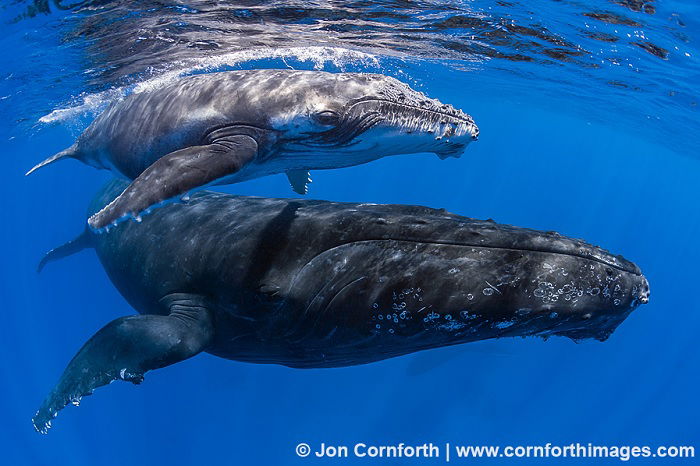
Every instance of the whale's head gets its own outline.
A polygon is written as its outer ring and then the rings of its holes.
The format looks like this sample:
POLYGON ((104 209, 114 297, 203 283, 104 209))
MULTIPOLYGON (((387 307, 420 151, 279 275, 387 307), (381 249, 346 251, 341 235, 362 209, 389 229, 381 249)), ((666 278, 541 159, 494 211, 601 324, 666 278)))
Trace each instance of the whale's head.
POLYGON ((330 245, 305 265, 296 277, 288 299, 299 302, 306 323, 299 326, 299 338, 309 338, 308 328, 313 327, 317 335, 332 335, 338 350, 333 356, 328 339, 320 340, 318 356, 311 364, 338 365, 370 361, 429 348, 500 337, 563 336, 577 341, 588 339, 606 340, 634 309, 649 301, 649 284, 639 268, 632 262, 585 242, 555 233, 532 230, 467 218, 424 207, 360 204, 332 211, 320 206, 310 215, 295 214, 311 223, 303 231, 314 231, 307 241, 316 248, 320 245, 330 245), (381 347, 381 351, 370 345, 349 347, 343 339, 365 338, 381 347), (351 330, 332 331, 338 323, 328 316, 343 316, 351 330))
POLYGON ((287 79, 276 95, 286 100, 276 105, 277 112, 270 117, 272 128, 280 130, 285 151, 325 151, 343 158, 352 153, 360 158, 373 159, 390 155, 430 152, 444 158, 451 156, 459 157, 469 143, 477 139, 479 130, 470 116, 448 104, 430 98, 397 79, 378 74, 299 72, 287 79))

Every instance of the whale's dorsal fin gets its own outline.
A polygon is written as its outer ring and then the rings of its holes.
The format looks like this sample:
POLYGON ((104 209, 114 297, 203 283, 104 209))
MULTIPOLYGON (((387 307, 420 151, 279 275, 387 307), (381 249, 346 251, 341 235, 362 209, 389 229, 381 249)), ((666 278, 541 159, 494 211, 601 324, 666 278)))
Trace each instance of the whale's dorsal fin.
POLYGON ((294 192, 303 195, 307 194, 308 190, 308 184, 312 182, 309 171, 307 170, 288 170, 286 174, 294 192))
POLYGON ((93 247, 90 233, 86 228, 82 234, 60 246, 48 251, 38 264, 37 268, 37 272, 40 273, 46 265, 50 262, 64 258, 81 251, 84 249, 93 247))

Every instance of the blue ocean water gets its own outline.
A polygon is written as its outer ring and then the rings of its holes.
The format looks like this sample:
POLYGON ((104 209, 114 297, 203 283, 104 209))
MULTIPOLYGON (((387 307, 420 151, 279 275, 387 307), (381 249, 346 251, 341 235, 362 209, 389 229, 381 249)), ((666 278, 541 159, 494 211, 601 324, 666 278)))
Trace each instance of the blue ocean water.
MULTIPOLYGON (((698 290, 700 169, 698 105, 700 8, 691 1, 489 2, 480 0, 443 5, 429 2, 340 3, 328 2, 236 2, 213 9, 184 3, 92 2, 77 3, 13 2, 5 6, 0 75, 0 137, 4 154, 0 286, 4 312, 0 327, 3 429, 0 444, 3 465, 147 465, 366 463, 372 460, 297 458, 296 444, 410 444, 533 445, 578 443, 604 445, 700 445, 698 388, 700 367, 698 290), (427 351, 364 366, 309 371, 234 362, 204 354, 148 375, 141 387, 117 382, 61 413, 49 435, 34 433, 30 418, 71 357, 92 334, 112 319, 134 313, 110 282, 91 250, 52 264, 39 276, 34 269, 44 252, 75 236, 84 227, 86 204, 110 175, 69 160, 26 179, 23 174, 35 163, 69 144, 110 99, 173 74, 259 67, 383 72, 472 114, 482 133, 461 159, 442 160, 427 154, 393 157, 347 169, 314 173, 309 197, 329 200, 428 205, 469 216, 581 237, 636 262, 650 281, 651 300, 632 314, 605 343, 565 339, 502 339, 427 351)), ((220 188, 225 192, 274 197, 295 197, 282 175, 220 188)), ((386 464, 410 464, 419 460, 383 459, 386 464)))

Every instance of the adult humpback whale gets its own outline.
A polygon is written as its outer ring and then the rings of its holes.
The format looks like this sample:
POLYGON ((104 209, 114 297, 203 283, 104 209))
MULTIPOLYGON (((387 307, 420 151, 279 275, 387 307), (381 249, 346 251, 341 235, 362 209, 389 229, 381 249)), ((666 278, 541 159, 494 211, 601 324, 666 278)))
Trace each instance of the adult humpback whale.
POLYGON ((285 171, 295 191, 303 194, 310 179, 308 170, 346 167, 368 162, 389 155, 432 152, 442 157, 457 156, 478 136, 478 130, 471 117, 451 106, 429 98, 394 78, 373 74, 280 70, 254 70, 216 73, 186 77, 158 89, 131 95, 103 112, 71 147, 43 161, 28 172, 63 158, 74 158, 95 167, 109 169, 134 181, 116 200, 89 219, 90 226, 99 229, 128 216, 137 217, 150 207, 196 188, 212 184, 227 184, 285 171))
MULTIPOLYGON (((201 192, 183 204, 171 204, 155 211, 140 224, 128 222, 100 235, 87 230, 76 240, 50 252, 39 265, 87 247, 94 247, 112 282, 140 315, 119 318, 98 331, 78 352, 32 420, 38 431, 46 432, 59 409, 117 378, 139 383, 146 371, 164 367, 205 351, 224 358, 248 362, 281 364, 301 368, 333 367, 367 363, 430 348, 499 337, 563 335, 574 339, 606 339, 634 308, 648 300, 648 283, 635 264, 584 242, 559 235, 476 220, 425 207, 256 198, 201 192)), ((99 210, 125 188, 125 182, 111 182, 93 202, 90 212, 99 210)))

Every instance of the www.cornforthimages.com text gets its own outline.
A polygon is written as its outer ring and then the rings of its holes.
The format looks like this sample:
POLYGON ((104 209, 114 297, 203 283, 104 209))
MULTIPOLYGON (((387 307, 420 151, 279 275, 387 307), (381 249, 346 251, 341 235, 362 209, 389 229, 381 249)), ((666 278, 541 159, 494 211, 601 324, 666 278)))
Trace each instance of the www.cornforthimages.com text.
POLYGON ((448 462, 461 459, 476 458, 597 458, 616 458, 623 462, 639 458, 695 458, 695 447, 688 445, 665 445, 661 446, 635 445, 601 445, 574 443, 563 445, 548 443, 541 445, 472 445, 447 443, 443 444, 430 443, 416 444, 399 443, 391 445, 377 445, 359 442, 347 445, 337 444, 333 445, 322 442, 312 446, 307 443, 299 443, 295 449, 297 456, 304 458, 345 458, 349 457, 362 458, 432 458, 448 462))

